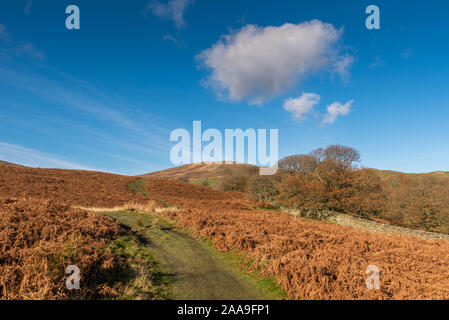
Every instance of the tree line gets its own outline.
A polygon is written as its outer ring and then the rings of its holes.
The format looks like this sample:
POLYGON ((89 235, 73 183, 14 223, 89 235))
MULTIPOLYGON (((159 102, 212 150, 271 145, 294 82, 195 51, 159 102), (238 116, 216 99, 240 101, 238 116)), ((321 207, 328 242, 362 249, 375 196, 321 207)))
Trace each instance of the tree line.
POLYGON ((378 170, 359 167, 361 157, 360 152, 353 148, 339 144, 313 150, 307 154, 292 155, 280 160, 278 173, 272 176, 259 176, 257 168, 231 168, 219 184, 220 189, 247 192, 250 198, 270 207, 295 209, 302 216, 314 218, 325 218, 334 213, 343 213, 367 219, 379 220, 396 225, 438 232, 449 233, 449 176, 445 179, 439 179, 431 175, 410 176, 402 173, 394 173, 386 177, 382 176, 378 170))

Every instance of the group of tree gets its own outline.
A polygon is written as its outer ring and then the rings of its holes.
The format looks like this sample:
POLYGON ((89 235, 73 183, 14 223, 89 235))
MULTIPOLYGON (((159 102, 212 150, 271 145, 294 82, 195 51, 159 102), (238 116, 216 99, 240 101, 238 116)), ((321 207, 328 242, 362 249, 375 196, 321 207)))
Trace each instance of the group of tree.
POLYGON ((430 174, 422 175, 409 175, 401 173, 396 174, 386 177, 383 184, 383 188, 385 199, 385 207, 382 213, 382 217, 393 223, 413 228, 418 228, 430 231, 435 231, 449 234, 449 176, 445 177, 443 173, 441 177, 430 174))
POLYGON ((306 213, 310 212, 319 212, 324 210, 334 212, 349 213, 366 217, 378 215, 382 206, 381 195, 382 188, 380 178, 371 170, 357 168, 360 160, 360 153, 352 148, 339 145, 332 145, 324 149, 317 149, 305 155, 298 155, 287 157, 279 162, 279 167, 283 176, 278 186, 279 194, 275 200, 281 204, 298 209, 306 213))
POLYGON ((296 210, 304 216, 321 217, 325 213, 331 212, 344 213, 365 218, 377 218, 389 221, 394 224, 434 231, 449 233, 449 177, 445 183, 430 178, 415 180, 410 178, 405 174, 398 173, 384 179, 380 176, 378 170, 359 168, 361 156, 358 151, 350 147, 338 145, 331 146, 314 150, 309 153, 289 156, 279 161, 278 165, 279 169, 277 174, 270 176, 260 176, 257 169, 241 168, 237 170, 230 169, 220 183, 220 189, 247 192, 254 199, 278 207, 284 207, 296 210))

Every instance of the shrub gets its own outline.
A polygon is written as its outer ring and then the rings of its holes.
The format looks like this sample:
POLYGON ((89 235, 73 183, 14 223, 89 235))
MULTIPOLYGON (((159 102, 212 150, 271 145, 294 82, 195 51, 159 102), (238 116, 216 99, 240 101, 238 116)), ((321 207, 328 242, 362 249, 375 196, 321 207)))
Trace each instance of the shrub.
POLYGON ((239 191, 243 192, 246 191, 246 187, 248 178, 246 175, 232 174, 230 175, 225 177, 221 180, 219 184, 219 188, 224 191, 239 191))
POLYGON ((250 194, 252 198, 260 201, 265 202, 274 203, 278 194, 279 194, 278 187, 278 183, 280 182, 280 178, 278 175, 270 176, 262 176, 256 175, 248 179, 247 188, 248 193, 250 194))
POLYGON ((387 177, 384 182, 384 197, 386 200, 386 205, 382 213, 382 217, 395 223, 407 227, 418 228, 430 231, 435 231, 449 234, 449 184, 446 179, 437 179, 431 176, 424 176, 410 177, 405 174, 400 173, 387 177))
POLYGON ((249 178, 258 174, 258 167, 247 167, 230 165, 225 172, 224 177, 220 181, 218 185, 219 189, 226 191, 236 191, 245 192, 247 189, 247 185, 249 178))
POLYGON ((139 193, 145 196, 147 195, 146 190, 146 183, 145 179, 141 178, 137 178, 129 183, 128 185, 128 189, 134 194, 139 194, 139 193))

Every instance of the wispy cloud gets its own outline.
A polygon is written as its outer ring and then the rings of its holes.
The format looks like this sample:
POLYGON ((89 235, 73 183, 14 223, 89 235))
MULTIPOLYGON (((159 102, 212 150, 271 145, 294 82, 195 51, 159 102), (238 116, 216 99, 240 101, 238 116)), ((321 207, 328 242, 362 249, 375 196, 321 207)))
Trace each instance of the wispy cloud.
MULTIPOLYGON (((155 163, 159 163, 166 158, 170 148, 168 141, 153 141, 153 137, 149 137, 132 132, 112 130, 105 130, 98 126, 91 126, 90 122, 84 123, 71 118, 54 115, 35 113, 32 107, 8 100, 1 104, 6 108, 15 108, 27 116, 21 117, 0 113, 0 125, 6 130, 10 129, 25 132, 28 136, 33 135, 39 137, 41 141, 46 141, 45 148, 50 148, 53 158, 61 158, 70 159, 67 155, 81 154, 90 159, 101 159, 101 169, 116 173, 133 175, 153 171, 159 167, 154 167, 155 163), (66 142, 63 137, 70 136, 75 138, 71 140, 70 154, 62 153, 57 149, 53 149, 55 145, 60 145, 65 149, 66 142)), ((35 140, 27 140, 27 147, 34 148, 35 140)), ((16 162, 22 162, 28 160, 18 156, 16 162)))
POLYGON ((349 76, 349 72, 350 68, 354 62, 354 57, 347 54, 337 58, 334 64, 334 72, 338 74, 345 81, 347 80, 349 76))
POLYGON ((43 51, 37 49, 32 43, 24 41, 19 41, 15 40, 13 36, 7 29, 5 25, 0 24, 0 41, 4 47, 3 54, 9 56, 24 56, 38 60, 42 60, 46 57, 43 51))
POLYGON ((11 40, 11 36, 8 31, 5 25, 0 24, 0 41, 7 42, 11 40))
POLYGON ((194 2, 190 0, 170 0, 166 3, 162 3, 156 0, 152 0, 154 1, 150 1, 143 12, 144 15, 149 15, 147 14, 152 13, 157 16, 164 19, 172 20, 178 30, 183 29, 186 25, 184 18, 184 15, 186 8, 194 2))
POLYGON ((330 123, 334 123, 338 116, 346 115, 350 113, 352 104, 353 104, 354 100, 351 100, 344 104, 337 102, 333 103, 327 107, 327 112, 324 116, 321 125, 330 124, 330 123))
MULTIPOLYGON (((33 96, 31 105, 13 99, 9 101, 1 100, 5 108, 18 105, 17 109, 28 110, 30 114, 24 114, 24 117, 7 123, 8 114, 0 118, 8 127, 25 128, 28 132, 47 137, 49 147, 55 142, 62 144, 64 139, 60 139, 58 133, 62 132, 66 135, 68 127, 80 143, 73 146, 73 153, 91 147, 90 157, 104 157, 104 152, 108 152, 107 157, 122 160, 140 167, 134 170, 140 172, 149 168, 148 162, 154 163, 168 154, 170 144, 168 138, 170 133, 169 124, 166 119, 145 112, 136 101, 132 102, 132 98, 125 98, 115 93, 69 75, 48 65, 42 60, 44 56, 30 43, 15 40, 13 35, 8 30, 6 26, 0 24, 0 47, 8 49, 5 55, 0 48, 0 56, 7 59, 0 59, 0 84, 2 90, 16 89, 33 96), (58 109, 49 111, 47 107, 41 110, 36 106, 51 106, 58 109), (24 61, 24 56, 33 58, 24 61)), ((2 146, 0 156, 7 160, 33 166, 91 169, 65 160, 63 156, 53 156, 31 149, 10 144, 5 141, 2 146)), ((119 163, 114 170, 109 167, 115 163, 105 160, 111 172, 121 168, 119 163)), ((129 169, 129 164, 123 166, 129 169)), ((31 148, 36 146, 30 143, 31 148)))
POLYGON ((26 4, 25 6, 24 13, 26 15, 28 15, 30 12, 33 4, 33 0, 29 0, 26 4))
POLYGON ((104 95, 96 90, 74 82, 62 81, 55 81, 43 76, 32 73, 28 70, 19 72, 3 68, 0 66, 0 82, 37 95, 46 100, 53 103, 62 108, 67 108, 73 111, 79 111, 84 112, 102 121, 127 130, 130 136, 132 132, 135 137, 130 139, 136 143, 139 141, 142 149, 165 150, 168 144, 167 139, 171 131, 150 119, 143 124, 142 120, 149 117, 142 114, 138 115, 142 122, 132 119, 125 114, 127 110, 132 110, 135 115, 137 112, 137 107, 117 103, 117 109, 109 107, 113 102, 103 97, 104 95), (59 84, 64 82, 66 86, 59 84))
POLYGON ((32 149, 28 148, 18 145, 0 142, 0 159, 6 161, 24 165, 34 167, 50 168, 73 169, 88 170, 97 171, 99 170, 93 168, 68 161, 62 160, 52 155, 32 149))
POLYGON ((163 38, 164 40, 169 41, 182 48, 185 48, 186 46, 185 42, 182 38, 175 36, 174 36, 170 34, 167 34, 163 36, 163 38))
MULTIPOLYGON (((67 76, 60 72, 55 72, 52 68, 40 65, 39 74, 33 72, 28 68, 17 68, 21 65, 16 65, 15 68, 6 68, 0 63, 0 81, 9 85, 38 95, 47 100, 62 106, 81 110, 93 114, 102 119, 111 121, 117 125, 130 129, 136 130, 141 127, 121 113, 107 106, 98 99, 86 94, 86 90, 77 90, 83 83, 67 76), (52 73, 55 79, 59 78, 60 81, 55 81, 41 74, 52 73)), ((31 43, 13 40, 13 36, 8 31, 6 26, 0 24, 0 39, 10 47, 16 56, 25 54, 39 59, 44 59, 44 53, 36 49, 31 43)))
POLYGON ((18 43, 15 48, 17 55, 27 55, 30 57, 35 58, 39 60, 43 60, 45 58, 45 54, 41 51, 36 49, 33 44, 29 43, 30 42, 27 42, 23 43, 18 43))
POLYGON ((104 105, 100 102, 87 96, 81 92, 77 92, 63 87, 56 82, 49 79, 43 76, 29 73, 19 73, 15 71, 6 69, 0 67, 0 81, 25 91, 31 92, 38 95, 47 100, 57 104, 63 107, 69 107, 93 114, 99 118, 110 121, 124 128, 136 130, 139 126, 122 114, 104 105))

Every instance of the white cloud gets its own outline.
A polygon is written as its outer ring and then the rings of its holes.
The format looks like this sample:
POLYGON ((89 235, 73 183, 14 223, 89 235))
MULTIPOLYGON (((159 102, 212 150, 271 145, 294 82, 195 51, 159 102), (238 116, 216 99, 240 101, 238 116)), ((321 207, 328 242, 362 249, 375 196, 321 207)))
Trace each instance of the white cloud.
POLYGON ((321 125, 328 124, 335 122, 336 118, 341 115, 346 115, 350 113, 352 104, 353 104, 354 100, 351 100, 346 103, 342 104, 338 102, 333 103, 327 107, 327 112, 324 116, 321 125))
POLYGON ((6 161, 34 167, 54 168, 69 169, 77 169, 84 170, 99 171, 98 170, 71 162, 63 160, 58 159, 51 155, 32 149, 27 148, 22 146, 0 142, 0 159, 6 161))
POLYGON ((197 57, 202 65, 211 71, 210 76, 204 81, 206 85, 211 86, 219 96, 223 95, 232 101, 239 101, 246 100, 251 104, 260 104, 267 100, 280 94, 300 81, 310 74, 322 70, 330 71, 345 75, 353 59, 348 55, 340 55, 337 45, 343 30, 338 30, 331 24, 324 23, 318 20, 296 24, 287 23, 279 27, 259 27, 255 25, 247 25, 237 32, 224 36, 210 48, 203 51, 197 57))
POLYGON ((295 98, 291 98, 285 101, 284 106, 283 104, 284 109, 292 113, 293 117, 298 120, 304 120, 306 115, 311 112, 312 112, 314 107, 318 104, 320 100, 320 95, 313 93, 303 93, 301 97, 295 98))
POLYGON ((336 73, 340 75, 342 79, 346 79, 348 77, 349 73, 349 69, 353 62, 354 62, 354 58, 347 54, 343 56, 338 58, 334 64, 334 69, 336 73))
POLYGON ((182 29, 186 24, 184 20, 184 13, 186 9, 192 2, 191 0, 171 0, 165 3, 162 3, 156 0, 149 3, 144 11, 144 15, 146 15, 150 12, 164 19, 168 19, 173 21, 177 29, 182 29))

